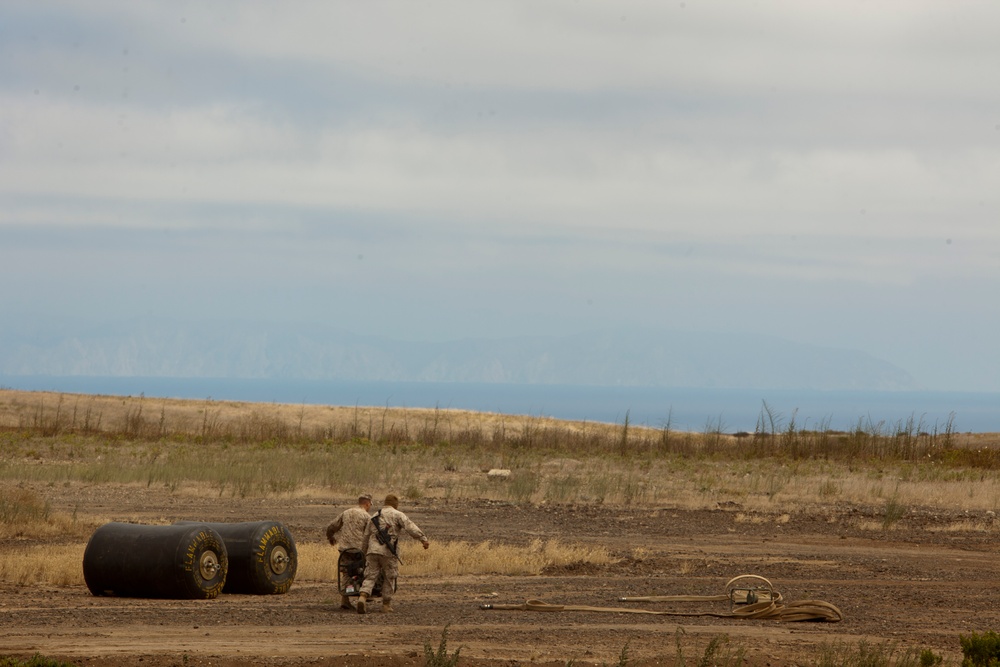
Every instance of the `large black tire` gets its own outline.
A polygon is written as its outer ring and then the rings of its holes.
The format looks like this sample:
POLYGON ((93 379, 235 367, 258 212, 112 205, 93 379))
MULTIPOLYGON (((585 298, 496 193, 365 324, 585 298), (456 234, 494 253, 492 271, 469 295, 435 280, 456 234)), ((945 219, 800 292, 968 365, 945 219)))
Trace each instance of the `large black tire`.
POLYGON ((108 523, 98 528, 89 539, 83 558, 84 579, 91 593, 98 596, 109 595, 182 599, 211 599, 218 596, 226 582, 228 559, 226 547, 220 535, 204 524, 159 526, 119 523, 108 523))
MULTIPOLYGON (((222 537, 227 550, 229 566, 223 593, 264 594, 282 594, 288 591, 294 581, 298 562, 295 542, 290 532, 280 523, 272 521, 231 523, 204 523, 222 537)), ((193 522, 179 521, 176 525, 188 525, 193 522)))

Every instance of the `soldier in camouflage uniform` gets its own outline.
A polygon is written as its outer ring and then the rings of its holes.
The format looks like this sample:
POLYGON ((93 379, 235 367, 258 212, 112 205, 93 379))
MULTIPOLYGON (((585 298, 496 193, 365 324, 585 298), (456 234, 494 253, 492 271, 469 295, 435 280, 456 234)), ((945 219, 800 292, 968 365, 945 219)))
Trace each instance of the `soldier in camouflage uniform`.
MULTIPOLYGON (((370 494, 361 494, 358 499, 358 504, 344 511, 331 523, 326 527, 326 536, 330 544, 338 547, 339 554, 348 549, 357 549, 362 551, 364 532, 369 523, 372 498, 370 494)), ((341 609, 352 609, 349 597, 341 589, 341 609)))
POLYGON ((358 614, 365 614, 367 600, 380 576, 383 576, 381 591, 382 605, 382 612, 392 612, 391 600, 396 587, 399 561, 396 550, 399 537, 405 532, 422 543, 424 549, 429 549, 429 541, 421 529, 403 513, 398 510, 398 498, 391 494, 386 496, 383 508, 368 523, 363 536, 363 549, 366 554, 365 576, 357 606, 358 614))

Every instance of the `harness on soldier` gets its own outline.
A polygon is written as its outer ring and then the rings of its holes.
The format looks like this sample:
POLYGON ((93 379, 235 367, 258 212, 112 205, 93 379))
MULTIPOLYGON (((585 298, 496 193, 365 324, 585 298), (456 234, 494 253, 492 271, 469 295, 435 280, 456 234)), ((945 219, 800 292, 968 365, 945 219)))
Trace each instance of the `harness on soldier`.
POLYGON ((370 518, 376 530, 376 541, 386 547, 401 565, 403 564, 398 554, 397 550, 398 540, 393 541, 387 530, 382 524, 382 510, 380 509, 375 515, 370 518))

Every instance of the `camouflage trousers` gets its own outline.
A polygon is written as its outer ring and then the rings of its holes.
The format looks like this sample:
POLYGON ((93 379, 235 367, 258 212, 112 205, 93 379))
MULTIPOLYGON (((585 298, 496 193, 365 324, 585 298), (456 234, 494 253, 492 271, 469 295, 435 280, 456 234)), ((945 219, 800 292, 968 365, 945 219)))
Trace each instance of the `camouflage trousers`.
POLYGON ((367 595, 371 594, 380 575, 382 576, 381 597, 383 604, 390 602, 395 591, 398 574, 398 561, 394 556, 375 553, 367 553, 366 560, 364 582, 360 591, 367 595))

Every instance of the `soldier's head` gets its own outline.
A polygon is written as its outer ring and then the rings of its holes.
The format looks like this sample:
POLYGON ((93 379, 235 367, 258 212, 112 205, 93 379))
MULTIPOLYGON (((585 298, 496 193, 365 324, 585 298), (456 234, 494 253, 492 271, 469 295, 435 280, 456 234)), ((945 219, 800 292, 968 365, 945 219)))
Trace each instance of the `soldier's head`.
POLYGON ((358 499, 358 505, 365 509, 366 511, 370 509, 372 502, 372 496, 369 494, 361 494, 358 499))
POLYGON ((385 498, 384 505, 390 506, 394 508, 394 509, 398 509, 399 500, 397 496, 393 494, 388 494, 385 498))

